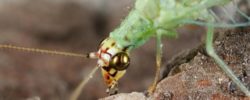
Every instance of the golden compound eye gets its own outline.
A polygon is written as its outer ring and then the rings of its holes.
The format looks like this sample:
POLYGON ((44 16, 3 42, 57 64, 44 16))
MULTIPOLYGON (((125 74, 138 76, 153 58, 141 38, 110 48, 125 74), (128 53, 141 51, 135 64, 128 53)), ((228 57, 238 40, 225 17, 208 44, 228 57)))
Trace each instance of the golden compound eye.
POLYGON ((119 52, 121 53, 118 53, 112 57, 110 63, 109 61, 109 66, 116 69, 117 70, 124 70, 128 68, 130 61, 130 59, 127 53, 123 52, 119 52))

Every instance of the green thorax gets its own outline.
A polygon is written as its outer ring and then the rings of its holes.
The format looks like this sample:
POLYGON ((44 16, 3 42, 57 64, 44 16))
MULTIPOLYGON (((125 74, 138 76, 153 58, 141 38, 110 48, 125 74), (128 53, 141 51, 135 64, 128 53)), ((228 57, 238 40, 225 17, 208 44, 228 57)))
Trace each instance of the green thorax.
POLYGON ((153 27, 153 23, 139 14, 136 10, 132 10, 134 11, 131 11, 124 21, 121 23, 120 27, 116 29, 112 32, 110 33, 110 37, 116 40, 118 46, 122 48, 127 47, 129 46, 130 48, 129 49, 135 48, 144 44, 148 39, 154 35, 155 31, 155 30, 153 27))
POLYGON ((207 8, 209 8, 216 5, 223 5, 223 4, 228 2, 230 0, 136 0, 135 7, 129 14, 119 27, 112 32, 110 34, 110 38, 113 38, 117 43, 117 44, 120 48, 131 47, 128 49, 132 49, 142 45, 151 37, 157 34, 164 35, 170 37, 176 37, 177 33, 175 31, 176 28, 181 26, 188 20, 196 20, 198 19, 203 20, 207 22, 213 21, 213 17, 211 16, 207 10, 207 8))

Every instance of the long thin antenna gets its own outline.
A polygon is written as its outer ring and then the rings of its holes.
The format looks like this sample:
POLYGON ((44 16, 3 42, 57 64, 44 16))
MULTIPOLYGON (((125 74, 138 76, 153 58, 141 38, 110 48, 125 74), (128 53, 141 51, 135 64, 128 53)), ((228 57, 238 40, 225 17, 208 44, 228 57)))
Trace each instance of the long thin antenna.
POLYGON ((68 52, 64 52, 53 50, 48 50, 35 48, 31 48, 16 46, 12 45, 0 44, 0 50, 1 48, 4 49, 14 49, 23 51, 34 52, 40 53, 44 54, 42 53, 46 54, 59 55, 67 56, 76 57, 88 58, 88 55, 73 53, 68 52))
POLYGON ((83 79, 81 82, 73 92, 71 95, 69 100, 77 100, 80 95, 81 92, 84 87, 87 83, 93 76, 95 72, 96 72, 99 67, 97 66, 95 67, 94 67, 90 74, 85 78, 87 79, 83 79))

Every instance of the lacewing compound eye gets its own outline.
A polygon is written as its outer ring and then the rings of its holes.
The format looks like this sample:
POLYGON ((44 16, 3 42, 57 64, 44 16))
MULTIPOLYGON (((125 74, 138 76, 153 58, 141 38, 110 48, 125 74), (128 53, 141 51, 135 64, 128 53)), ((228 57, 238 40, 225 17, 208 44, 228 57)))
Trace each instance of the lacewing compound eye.
POLYGON ((109 66, 116 69, 117 70, 124 70, 128 68, 130 61, 130 59, 127 53, 123 52, 119 52, 121 53, 118 53, 112 57, 110 63, 109 61, 109 66))

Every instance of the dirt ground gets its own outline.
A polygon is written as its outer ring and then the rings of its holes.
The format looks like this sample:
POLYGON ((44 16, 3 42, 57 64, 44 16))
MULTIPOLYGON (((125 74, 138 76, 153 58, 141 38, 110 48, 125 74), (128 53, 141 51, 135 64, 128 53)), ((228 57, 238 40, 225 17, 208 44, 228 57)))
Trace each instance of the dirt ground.
MULTIPOLYGON (((119 2, 115 0, 106 0, 104 3, 103 0, 35 0, 11 0, 13 1, 0 0, 0 44, 10 44, 18 46, 37 48, 78 53, 86 53, 97 50, 99 44, 111 31, 117 27, 132 7, 134 0, 123 0, 119 2)), ((35 53, 6 49, 0 49, 0 100, 26 100, 27 98, 38 97, 42 100, 64 100, 68 98, 70 94, 76 87, 79 83, 90 71, 96 64, 96 60, 92 60, 72 57, 68 57, 35 53)), ((152 39, 141 47, 132 51, 131 54, 131 64, 125 76, 121 80, 119 84, 119 92, 124 93, 134 91, 138 91, 142 92, 146 90, 153 80, 155 67, 155 43, 154 39, 152 39)), ((164 61, 169 60, 172 56, 185 49, 196 47, 201 41, 204 30, 203 28, 194 26, 188 26, 178 29, 180 35, 178 39, 163 39, 164 45, 164 61)), ((99 71, 88 84, 82 93, 80 99, 87 100, 96 100, 96 99, 108 96, 106 93, 106 87, 99 71)))

